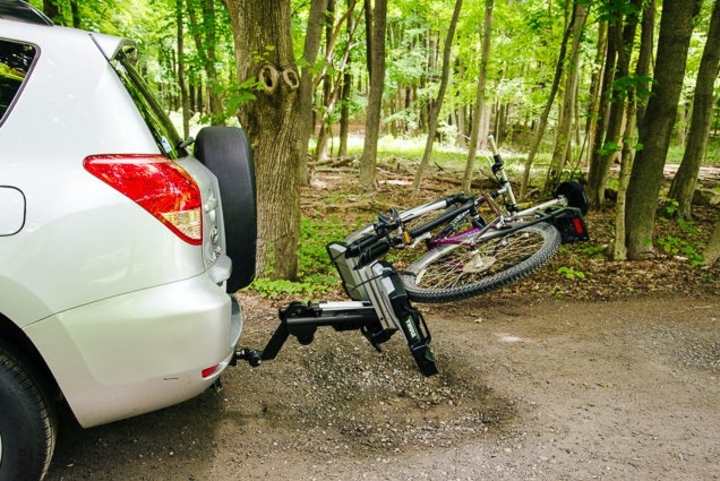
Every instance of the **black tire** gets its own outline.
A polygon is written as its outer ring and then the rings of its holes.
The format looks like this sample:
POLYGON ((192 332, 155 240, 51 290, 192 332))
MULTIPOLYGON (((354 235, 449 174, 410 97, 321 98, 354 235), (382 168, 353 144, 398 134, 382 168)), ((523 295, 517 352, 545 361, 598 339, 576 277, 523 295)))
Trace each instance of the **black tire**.
POLYGON ((227 250, 227 254, 233 261, 232 273, 227 283, 227 292, 233 292, 250 284, 254 279, 256 264, 257 225, 255 171, 251 148, 245 132, 241 128, 223 127, 206 127, 199 132, 195 146, 195 156, 213 172, 218 179, 222 201, 227 250))
POLYGON ((0 454, 0 481, 40 481, 47 473, 54 450, 57 433, 57 419, 54 408, 41 384, 26 363, 8 347, 0 343, 0 435, 3 450, 0 454))
POLYGON ((561 236, 557 229, 549 224, 541 223, 516 231, 514 235, 525 232, 534 232, 542 235, 543 241, 542 246, 530 256, 520 262, 494 274, 484 277, 473 283, 451 288, 424 288, 416 285, 416 279, 420 269, 425 265, 430 265, 430 259, 436 256, 440 258, 447 253, 452 252, 453 248, 463 248, 454 246, 439 247, 428 252, 422 257, 413 263, 400 275, 409 297, 413 301, 421 303, 439 303, 456 301, 492 291, 515 282, 527 276, 548 262, 557 252, 561 243, 561 236))

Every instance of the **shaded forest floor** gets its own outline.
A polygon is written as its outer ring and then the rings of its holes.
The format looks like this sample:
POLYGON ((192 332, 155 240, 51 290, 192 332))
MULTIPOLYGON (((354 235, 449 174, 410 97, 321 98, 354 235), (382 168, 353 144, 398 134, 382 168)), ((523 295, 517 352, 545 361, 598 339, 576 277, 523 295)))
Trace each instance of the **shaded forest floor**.
MULTIPOLYGON (((672 218, 672 206, 660 207, 657 214, 656 259, 638 262, 616 262, 609 260, 606 254, 614 236, 614 205, 610 200, 605 210, 590 212, 587 220, 591 242, 563 246, 550 264, 526 280, 498 291, 493 298, 520 298, 536 301, 547 299, 605 300, 631 298, 639 294, 702 295, 720 292, 720 265, 709 269, 701 267, 701 255, 718 214, 718 208, 695 207, 693 221, 684 221, 672 218)), ((272 298, 291 298, 342 297, 336 274, 325 252, 325 245, 329 242, 343 239, 352 230, 376 219, 377 213, 393 207, 406 208, 459 191, 462 172, 456 169, 435 165, 431 166, 421 191, 413 193, 411 185, 415 162, 396 155, 385 156, 378 170, 378 190, 372 194, 363 193, 357 182, 356 167, 350 159, 332 161, 315 167, 311 185, 303 189, 302 200, 303 219, 300 250, 300 282, 290 283, 283 281, 257 281, 254 287, 260 294, 272 298)), ((703 183, 706 187, 719 188, 720 176, 715 167, 706 167, 703 183)), ((494 189, 495 185, 480 175, 474 183, 474 191, 479 192, 494 189)), ((668 166, 667 173, 668 184, 674 166, 668 166)))

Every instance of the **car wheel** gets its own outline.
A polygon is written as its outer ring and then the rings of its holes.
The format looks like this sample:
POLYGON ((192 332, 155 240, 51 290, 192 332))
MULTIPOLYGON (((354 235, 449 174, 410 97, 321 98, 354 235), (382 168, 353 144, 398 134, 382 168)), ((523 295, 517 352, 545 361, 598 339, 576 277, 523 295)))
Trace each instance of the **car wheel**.
POLYGON ((256 243, 257 239, 255 171, 251 148, 245 132, 241 128, 223 127, 206 127, 199 132, 195 146, 195 156, 213 172, 218 179, 221 194, 226 237, 227 252, 233 263, 232 274, 227 283, 228 292, 233 292, 250 284, 254 278, 256 263, 256 243))
POLYGON ((26 364, 6 346, 0 345, 0 481, 39 481, 44 477, 49 467, 54 449, 57 432, 57 420, 54 409, 41 385, 26 364))

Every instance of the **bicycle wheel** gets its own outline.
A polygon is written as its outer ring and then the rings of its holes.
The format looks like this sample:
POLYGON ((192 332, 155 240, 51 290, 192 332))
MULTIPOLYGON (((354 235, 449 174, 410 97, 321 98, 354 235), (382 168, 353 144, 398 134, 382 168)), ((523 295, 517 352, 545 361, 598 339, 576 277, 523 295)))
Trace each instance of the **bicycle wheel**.
POLYGON ((449 302, 466 298, 494 290, 522 279, 546 263, 556 254, 561 242, 560 234, 555 227, 546 223, 539 223, 474 245, 470 243, 456 244, 439 247, 432 250, 406 268, 401 277, 410 299, 417 302, 434 303, 449 302))

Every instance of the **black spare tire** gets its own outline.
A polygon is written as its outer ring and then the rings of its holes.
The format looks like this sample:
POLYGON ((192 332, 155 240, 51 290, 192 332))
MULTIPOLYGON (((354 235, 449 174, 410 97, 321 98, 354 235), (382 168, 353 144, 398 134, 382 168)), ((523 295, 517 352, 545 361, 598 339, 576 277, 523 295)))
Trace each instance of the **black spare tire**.
POLYGON ((221 194, 227 250, 227 254, 233 261, 232 273, 227 283, 227 292, 233 292, 250 284, 254 278, 256 265, 257 224, 255 170, 251 148, 246 134, 243 129, 230 127, 206 127, 199 132, 195 145, 195 156, 214 173, 218 180, 221 194))

